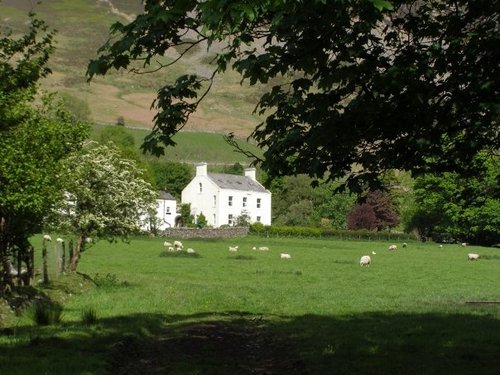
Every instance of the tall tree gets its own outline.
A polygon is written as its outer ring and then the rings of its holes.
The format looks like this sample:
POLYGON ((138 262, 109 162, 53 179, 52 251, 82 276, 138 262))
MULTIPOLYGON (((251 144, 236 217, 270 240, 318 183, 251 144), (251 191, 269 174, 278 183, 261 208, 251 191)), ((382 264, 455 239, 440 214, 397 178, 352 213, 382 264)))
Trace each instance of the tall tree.
POLYGON ((100 145, 90 142, 79 153, 75 153, 65 160, 64 174, 66 178, 65 185, 65 193, 66 199, 53 211, 59 227, 77 235, 76 244, 70 264, 71 270, 76 270, 81 254, 85 250, 86 238, 103 237, 112 240, 116 238, 125 238, 132 233, 139 231, 142 222, 155 216, 157 194, 150 185, 141 178, 142 172, 136 165, 134 161, 122 158, 119 150, 111 143, 107 145, 100 145))
POLYGON ((443 235, 454 240, 465 241, 485 245, 500 243, 500 161, 496 158, 483 153, 475 157, 473 165, 479 171, 479 176, 465 178, 454 173, 447 173, 440 175, 427 175, 417 178, 415 182, 415 206, 410 220, 406 223, 407 229, 417 228, 422 236, 430 236, 437 240, 442 239, 443 235))
POLYGON ((311 0, 297 1, 263 0, 256 1, 200 0, 166 1, 144 0, 144 11, 128 24, 115 23, 111 28, 113 38, 100 48, 99 55, 88 67, 89 80, 97 74, 105 75, 111 69, 131 68, 137 72, 137 60, 146 71, 167 67, 177 62, 151 67, 160 57, 176 47, 183 47, 179 60, 195 46, 205 42, 215 55, 213 74, 204 77, 193 74, 182 75, 175 82, 161 87, 153 104, 156 109, 155 126, 143 145, 143 149, 161 155, 164 145, 174 145, 173 135, 182 128, 210 88, 216 74, 234 69, 251 85, 279 80, 264 93, 257 104, 256 111, 267 118, 251 135, 265 151, 262 166, 270 177, 304 173, 316 178, 326 176, 331 179, 347 176, 343 185, 357 192, 365 192, 367 183, 374 190, 380 186, 379 173, 390 168, 410 171, 414 173, 453 171, 464 175, 476 173, 469 163, 480 150, 498 150, 500 146, 498 121, 499 39, 498 1, 432 0, 427 1, 407 0, 311 0))
POLYGON ((33 265, 30 254, 32 247, 28 240, 30 236, 41 231, 47 214, 60 197, 63 186, 60 177, 60 161, 73 151, 79 148, 88 134, 87 126, 75 121, 52 96, 38 97, 35 103, 39 79, 50 73, 46 66, 52 47, 52 33, 47 31, 44 23, 31 15, 29 28, 26 34, 16 39, 8 33, 0 39, 0 245, 0 256, 3 270, 0 282, 0 294, 6 284, 13 285, 10 275, 12 257, 16 251, 18 274, 20 274, 21 260, 25 261, 29 275, 33 276, 33 265))

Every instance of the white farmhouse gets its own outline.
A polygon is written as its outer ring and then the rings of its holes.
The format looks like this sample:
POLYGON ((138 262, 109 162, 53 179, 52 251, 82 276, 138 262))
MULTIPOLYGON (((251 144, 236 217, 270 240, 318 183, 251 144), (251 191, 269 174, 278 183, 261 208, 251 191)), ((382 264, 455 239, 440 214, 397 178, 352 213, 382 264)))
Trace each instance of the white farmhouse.
POLYGON ((153 229, 162 230, 175 226, 175 221, 177 209, 177 203, 175 198, 169 193, 164 191, 160 191, 157 200, 157 207, 156 216, 153 220, 149 220, 142 228, 143 230, 148 231, 152 231, 153 229))
POLYGON ((202 213, 206 217, 208 225, 215 227, 223 225, 234 225, 237 217, 243 215, 247 215, 251 223, 260 222, 265 225, 271 225, 271 193, 257 181, 255 168, 246 168, 243 176, 214 173, 207 173, 207 163, 196 164, 196 175, 188 185, 182 190, 182 204, 191 203, 191 213, 195 218, 202 213))

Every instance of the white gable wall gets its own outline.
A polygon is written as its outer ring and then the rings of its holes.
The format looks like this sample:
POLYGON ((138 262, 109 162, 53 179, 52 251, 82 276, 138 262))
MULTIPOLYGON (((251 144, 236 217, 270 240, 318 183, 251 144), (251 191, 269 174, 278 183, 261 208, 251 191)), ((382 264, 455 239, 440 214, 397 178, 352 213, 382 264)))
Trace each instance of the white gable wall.
POLYGON ((213 219, 215 214, 217 218, 217 198, 214 203, 214 196, 217 197, 218 193, 218 187, 205 175, 196 175, 193 179, 184 189, 181 196, 182 203, 191 203, 191 214, 197 217, 201 212, 205 216, 209 225, 214 226, 218 226, 213 219))

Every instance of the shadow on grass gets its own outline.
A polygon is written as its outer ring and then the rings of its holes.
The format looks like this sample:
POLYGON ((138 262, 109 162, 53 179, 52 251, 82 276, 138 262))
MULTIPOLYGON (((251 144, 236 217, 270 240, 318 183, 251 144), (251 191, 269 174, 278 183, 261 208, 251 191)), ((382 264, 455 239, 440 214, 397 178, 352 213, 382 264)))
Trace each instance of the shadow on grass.
POLYGON ((394 314, 368 313, 342 317, 311 315, 293 317, 254 315, 247 312, 232 311, 225 313, 207 313, 184 316, 134 315, 99 320, 99 325, 89 328, 74 323, 42 328, 20 327, 8 337, 9 344, 4 344, 6 337, 0 337, 0 373, 19 374, 43 373, 56 374, 92 373, 97 374, 352 374, 496 374, 500 368, 500 321, 492 315, 445 314, 394 314))

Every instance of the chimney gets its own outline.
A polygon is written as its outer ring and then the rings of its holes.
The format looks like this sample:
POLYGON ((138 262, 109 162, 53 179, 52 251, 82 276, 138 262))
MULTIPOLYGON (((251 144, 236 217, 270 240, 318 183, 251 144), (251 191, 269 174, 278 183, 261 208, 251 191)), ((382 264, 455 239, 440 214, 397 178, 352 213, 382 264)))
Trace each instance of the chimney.
POLYGON ((207 176, 207 163, 205 162, 200 163, 196 164, 196 176, 207 176))
POLYGON ((253 180, 256 181, 256 169, 254 168, 246 168, 244 171, 245 178, 246 177, 248 177, 253 180))

